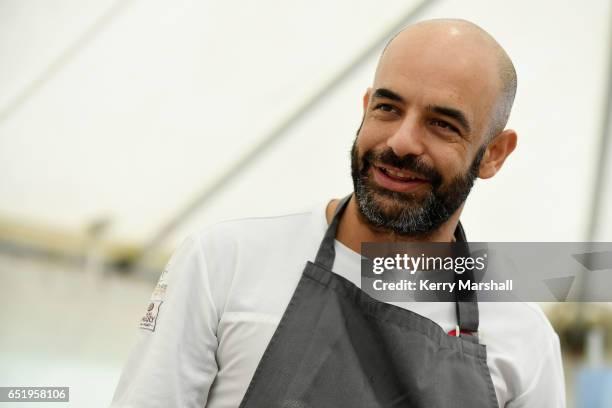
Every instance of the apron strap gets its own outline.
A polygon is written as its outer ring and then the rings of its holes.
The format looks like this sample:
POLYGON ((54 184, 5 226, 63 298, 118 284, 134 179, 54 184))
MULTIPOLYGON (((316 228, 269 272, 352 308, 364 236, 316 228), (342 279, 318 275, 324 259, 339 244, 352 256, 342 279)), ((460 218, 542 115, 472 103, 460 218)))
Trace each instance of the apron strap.
POLYGON ((335 258, 335 247, 334 243, 340 218, 346 207, 352 195, 352 193, 341 199, 336 208, 331 222, 327 229, 319 248, 314 262, 321 265, 332 271, 335 258))
MULTIPOLYGON (((334 243, 340 218, 347 206, 352 194, 350 194, 341 199, 336 208, 331 222, 326 232, 316 255, 315 262, 329 270, 332 270, 335 258, 335 248, 334 243)), ((460 330, 475 333, 478 331, 479 321, 479 314, 476 293, 472 290, 456 291, 456 311, 457 323, 460 330)), ((460 221, 458 223, 454 235, 457 243, 464 243, 464 247, 460 249, 469 255, 469 248, 464 230, 460 221)), ((472 270, 467 270, 462 274, 455 274, 455 281, 470 280, 474 279, 472 270)), ((477 338, 474 336, 467 336, 466 338, 477 338)))
MULTIPOLYGON (((459 332, 464 331, 475 333, 478 331, 479 321, 479 314, 476 291, 471 290, 458 290, 456 293, 456 315, 459 332)), ((465 255, 469 255, 469 247, 464 230, 459 220, 454 235, 460 251, 465 255)), ((474 281, 473 269, 468 269, 462 274, 455 273, 455 282, 457 282, 457 288, 460 281, 474 281)), ((477 338, 474 336, 468 336, 465 338, 477 338)))

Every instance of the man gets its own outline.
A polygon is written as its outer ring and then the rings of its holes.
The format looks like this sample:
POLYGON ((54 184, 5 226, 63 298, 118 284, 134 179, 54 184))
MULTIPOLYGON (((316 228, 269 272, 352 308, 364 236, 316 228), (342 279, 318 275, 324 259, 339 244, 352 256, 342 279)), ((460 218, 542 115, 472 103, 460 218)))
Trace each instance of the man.
POLYGON ((456 302, 398 303, 392 305, 371 299, 360 290, 360 242, 425 241, 429 242, 465 241, 459 218, 475 178, 494 177, 516 146, 517 134, 505 127, 515 95, 516 75, 511 61, 494 39, 480 28, 463 20, 430 20, 406 28, 389 43, 379 61, 374 81, 363 97, 364 116, 351 153, 354 194, 322 205, 314 212, 278 217, 241 220, 218 224, 190 237, 173 256, 153 295, 138 340, 117 387, 112 407, 459 407, 564 407, 564 388, 558 338, 538 307, 524 303, 479 303, 459 298, 456 302))

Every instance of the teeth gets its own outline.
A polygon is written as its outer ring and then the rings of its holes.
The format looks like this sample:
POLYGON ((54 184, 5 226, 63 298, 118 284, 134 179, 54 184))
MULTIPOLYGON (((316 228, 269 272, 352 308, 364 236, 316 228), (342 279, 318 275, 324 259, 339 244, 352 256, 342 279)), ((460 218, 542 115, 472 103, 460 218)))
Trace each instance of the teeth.
POLYGON ((391 170, 392 169, 384 168, 385 171, 389 174, 396 177, 405 179, 410 180, 416 180, 417 178, 405 173, 391 170))

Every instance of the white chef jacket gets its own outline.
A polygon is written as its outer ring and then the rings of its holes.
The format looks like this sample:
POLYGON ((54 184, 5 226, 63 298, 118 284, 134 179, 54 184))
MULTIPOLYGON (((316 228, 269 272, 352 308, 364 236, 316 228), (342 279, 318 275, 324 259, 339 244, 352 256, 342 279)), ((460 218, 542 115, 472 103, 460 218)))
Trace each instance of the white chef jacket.
MULTIPOLYGON (((172 257, 144 311, 136 341, 119 380, 112 403, 111 408, 147 408, 238 407, 259 362, 297 285, 306 262, 313 261, 327 227, 325 211, 328 201, 319 204, 313 211, 277 217, 243 219, 215 224, 189 236, 172 257)), ((516 408, 521 407, 556 408, 565 407, 564 379, 558 337, 539 307, 535 304, 516 302, 480 302, 480 342, 487 347, 487 363, 500 407, 516 408)), ((434 321, 447 332, 456 327, 455 302, 394 302, 396 306, 409 309, 434 321)), ((360 286, 360 255, 336 240, 336 256, 333 271, 360 286)))

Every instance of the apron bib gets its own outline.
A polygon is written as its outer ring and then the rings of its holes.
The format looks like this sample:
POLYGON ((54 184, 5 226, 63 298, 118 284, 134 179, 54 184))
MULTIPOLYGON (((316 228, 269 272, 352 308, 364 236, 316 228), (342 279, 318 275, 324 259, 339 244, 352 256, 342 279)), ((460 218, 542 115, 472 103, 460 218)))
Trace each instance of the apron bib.
MULTIPOLYGON (((476 333, 478 329, 478 305, 474 292, 461 292, 456 296, 457 337, 450 336, 432 320, 408 310, 376 300, 346 279, 332 272, 335 255, 334 242, 340 218, 351 196, 349 195, 340 202, 321 244, 314 262, 308 261, 290 302, 257 368, 240 406, 246 408, 369 408, 499 407, 486 361, 486 347, 478 342, 478 336, 464 333, 476 333)), ((457 242, 466 242, 460 223, 455 234, 457 242)), ((469 273, 455 274, 457 279, 469 279, 469 273)))

